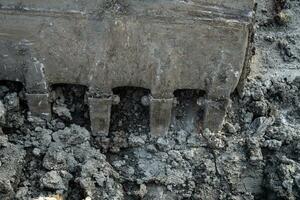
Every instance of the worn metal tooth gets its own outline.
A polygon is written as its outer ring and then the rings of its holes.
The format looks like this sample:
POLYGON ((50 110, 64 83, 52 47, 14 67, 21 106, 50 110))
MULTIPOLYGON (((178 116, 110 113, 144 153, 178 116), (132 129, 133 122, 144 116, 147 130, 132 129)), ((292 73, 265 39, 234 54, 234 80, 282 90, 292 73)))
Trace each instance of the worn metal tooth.
POLYGON ((46 120, 49 121, 51 120, 51 105, 49 101, 49 94, 30 94, 26 93, 26 98, 28 106, 30 111, 33 116, 41 117, 41 118, 46 120))
POLYGON ((229 100, 228 99, 220 100, 207 100, 209 99, 205 100, 205 107, 203 123, 203 130, 207 128, 208 129, 211 131, 216 132, 218 132, 220 129, 221 131, 222 126, 226 113, 229 102, 229 100))
POLYGON ((157 136, 162 135, 167 133, 171 122, 171 117, 173 104, 174 102, 174 98, 164 99, 151 98, 150 101, 150 127, 151 135, 153 136, 157 136))
POLYGON ((109 132, 110 123, 111 109, 113 102, 113 100, 111 96, 109 97, 99 97, 101 98, 90 97, 88 98, 89 110, 91 125, 91 129, 93 134, 107 136, 109 132))

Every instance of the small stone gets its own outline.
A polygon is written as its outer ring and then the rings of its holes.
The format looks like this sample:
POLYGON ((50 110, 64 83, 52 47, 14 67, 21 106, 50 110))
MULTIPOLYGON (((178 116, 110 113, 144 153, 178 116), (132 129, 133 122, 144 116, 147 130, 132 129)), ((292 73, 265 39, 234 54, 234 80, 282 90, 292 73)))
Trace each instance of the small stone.
POLYGON ((62 122, 57 122, 55 125, 56 128, 61 130, 65 128, 65 124, 62 122))
POLYGON ((300 189, 300 174, 297 174, 294 178, 296 186, 300 189))
POLYGON ((187 140, 188 133, 187 132, 183 130, 179 130, 177 134, 177 135, 176 139, 179 144, 184 144, 187 140))
POLYGON ((0 98, 3 98, 9 90, 9 88, 5 87, 7 86, 1 85, 0 88, 0 98))
POLYGON ((253 117, 253 113, 248 112, 246 113, 245 114, 243 118, 246 123, 250 123, 252 121, 253 117))
POLYGON ((262 136, 264 135, 266 130, 268 127, 269 126, 273 123, 273 119, 271 118, 261 117, 256 118, 252 123, 251 122, 250 129, 251 133, 253 133, 255 137, 256 136, 262 136))
POLYGON ((140 136, 136 136, 132 134, 131 134, 128 139, 128 141, 129 145, 134 147, 141 146, 145 144, 145 142, 144 138, 140 136))
POLYGON ((53 148, 49 148, 49 149, 45 156, 43 160, 43 167, 49 170, 58 170, 67 169, 68 167, 68 156, 65 152, 55 148, 54 146, 53 148))
POLYGON ((285 180, 282 182, 282 186, 289 191, 293 191, 292 190, 294 183, 292 182, 295 182, 291 179, 287 179, 289 180, 285 180))
POLYGON ((57 171, 49 171, 51 172, 47 172, 41 179, 41 183, 43 187, 50 189, 61 190, 65 190, 66 188, 63 181, 62 177, 59 175, 57 171))
POLYGON ((264 141, 264 142, 263 146, 270 149, 271 150, 279 150, 282 145, 282 142, 274 139, 272 140, 268 140, 264 141))
POLYGON ((6 95, 4 99, 4 103, 6 107, 7 110, 18 111, 19 111, 20 106, 20 102, 19 99, 18 94, 14 92, 15 93, 10 93, 6 95))
POLYGON ((146 147, 148 151, 153 153, 157 152, 157 151, 156 147, 152 144, 151 144, 146 147))
POLYGON ((218 133, 211 132, 210 130, 206 128, 203 132, 202 134, 203 136, 207 141, 208 145, 212 148, 217 149, 221 149, 225 147, 225 142, 223 140, 222 136, 218 133))
POLYGON ((139 193, 140 198, 143 198, 147 193, 147 188, 145 184, 141 184, 140 186, 139 193))
POLYGON ((112 164, 114 167, 119 168, 125 165, 126 163, 126 161, 124 160, 116 160, 118 161, 114 161, 112 164))
POLYGON ((225 125, 225 131, 231 134, 236 134, 236 129, 235 128, 231 123, 227 122, 225 125))
POLYGON ((23 200, 26 195, 28 191, 28 188, 26 187, 20 187, 15 196, 15 198, 19 200, 23 200))
POLYGON ((264 37, 265 41, 267 41, 273 43, 275 40, 276 39, 272 36, 268 36, 268 35, 264 37))
POLYGON ((0 179, 0 195, 3 194, 7 194, 7 196, 11 196, 9 195, 13 193, 13 188, 10 181, 6 179, 0 179))
POLYGON ((264 94, 261 89, 255 89, 252 94, 252 96, 253 100, 257 101, 261 101, 264 97, 264 94))
POLYGON ((248 150, 249 149, 250 160, 251 164, 255 164, 254 165, 263 160, 263 155, 261 149, 259 145, 260 144, 259 139, 260 138, 254 137, 247 139, 248 150))
POLYGON ((133 176, 135 172, 134 168, 130 166, 128 167, 127 167, 125 171, 129 176, 133 176))
POLYGON ((62 104, 60 105, 54 105, 53 107, 53 111, 56 115, 57 113, 57 116, 65 120, 72 120, 71 112, 70 111, 67 107, 66 105, 62 104))
POLYGON ((174 145, 174 141, 171 141, 165 138, 161 137, 159 138, 158 138, 156 142, 158 149, 162 151, 166 151, 172 149, 174 145))
POLYGON ((38 157, 40 155, 41 151, 39 148, 34 148, 32 153, 36 156, 38 157))
POLYGON ((38 127, 35 128, 35 131, 38 132, 42 132, 43 130, 43 128, 38 126, 38 127))
POLYGON ((290 23, 292 17, 291 17, 292 15, 290 11, 286 9, 284 9, 275 16, 276 23, 280 25, 288 25, 286 24, 290 23))

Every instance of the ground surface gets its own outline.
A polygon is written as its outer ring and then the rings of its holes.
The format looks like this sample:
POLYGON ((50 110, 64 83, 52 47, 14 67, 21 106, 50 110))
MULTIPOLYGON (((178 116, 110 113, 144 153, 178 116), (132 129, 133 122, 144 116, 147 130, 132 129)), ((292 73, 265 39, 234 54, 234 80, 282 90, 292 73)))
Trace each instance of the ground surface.
POLYGON ((223 130, 216 134, 206 130, 199 134, 197 130, 197 121, 202 117, 202 108, 197 106, 196 101, 202 94, 196 91, 178 91, 176 95, 179 101, 174 111, 174 117, 170 132, 165 137, 149 138, 149 108, 142 105, 139 99, 148 92, 130 88, 124 88, 116 91, 121 97, 121 103, 113 108, 111 131, 107 137, 94 136, 89 131, 87 107, 84 103, 84 88, 60 87, 53 89, 53 105, 54 119, 49 123, 31 116, 27 111, 21 87, 10 83, 0 83, 0 158, 0 200, 11 199, 25 200, 58 195, 65 199, 108 199, 159 199, 201 199, 205 200, 226 199, 238 200, 263 199, 300 199, 300 0, 258 0, 256 30, 254 38, 254 55, 251 64, 251 72, 240 95, 234 92, 223 130))

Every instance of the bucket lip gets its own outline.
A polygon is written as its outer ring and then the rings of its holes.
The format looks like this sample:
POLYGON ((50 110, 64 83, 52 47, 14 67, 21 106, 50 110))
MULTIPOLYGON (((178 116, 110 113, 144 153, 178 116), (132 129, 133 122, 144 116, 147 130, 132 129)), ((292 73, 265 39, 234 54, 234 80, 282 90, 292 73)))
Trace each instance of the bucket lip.
POLYGON ((101 19, 98 15, 105 16, 113 15, 113 17, 124 16, 133 16, 137 17, 142 16, 146 17, 179 18, 197 18, 205 20, 206 18, 218 20, 220 18, 235 20, 242 22, 249 22, 254 15, 254 0, 250 0, 237 3, 233 0, 228 0, 225 2, 217 0, 212 1, 202 0, 198 0, 196 3, 194 0, 188 1, 168 1, 146 2, 133 0, 129 0, 126 2, 121 4, 116 2, 116 5, 111 5, 108 7, 102 2, 93 1, 77 3, 74 1, 67 3, 62 0, 61 1, 51 2, 51 4, 45 4, 45 1, 41 0, 32 3, 25 1, 10 0, 9 2, 5 3, 5 2, 0 5, 0 14, 25 15, 56 17, 69 17, 78 18, 101 19), (122 9, 115 9, 116 6, 122 7, 122 9))

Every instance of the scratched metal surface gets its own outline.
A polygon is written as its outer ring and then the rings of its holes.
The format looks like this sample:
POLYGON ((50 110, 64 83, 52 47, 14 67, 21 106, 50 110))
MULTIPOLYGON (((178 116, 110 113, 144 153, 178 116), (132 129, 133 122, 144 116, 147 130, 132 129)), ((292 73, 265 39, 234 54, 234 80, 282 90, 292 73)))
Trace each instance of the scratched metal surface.
POLYGON ((222 0, 164 1, 153 0, 149 1, 112 1, 94 0, 90 1, 58 0, 47 2, 40 0, 28 0, 24 1, 0 0, 0 80, 17 80, 22 82, 33 90, 39 90, 52 84, 61 83, 68 83, 85 85, 92 89, 108 92, 113 88, 121 86, 136 86, 150 89, 153 95, 162 98, 171 97, 175 89, 192 89, 211 90, 217 96, 228 96, 236 86, 243 69, 248 44, 249 28, 251 24, 253 4, 252 0, 239 1, 235 0, 220 1, 222 0))

